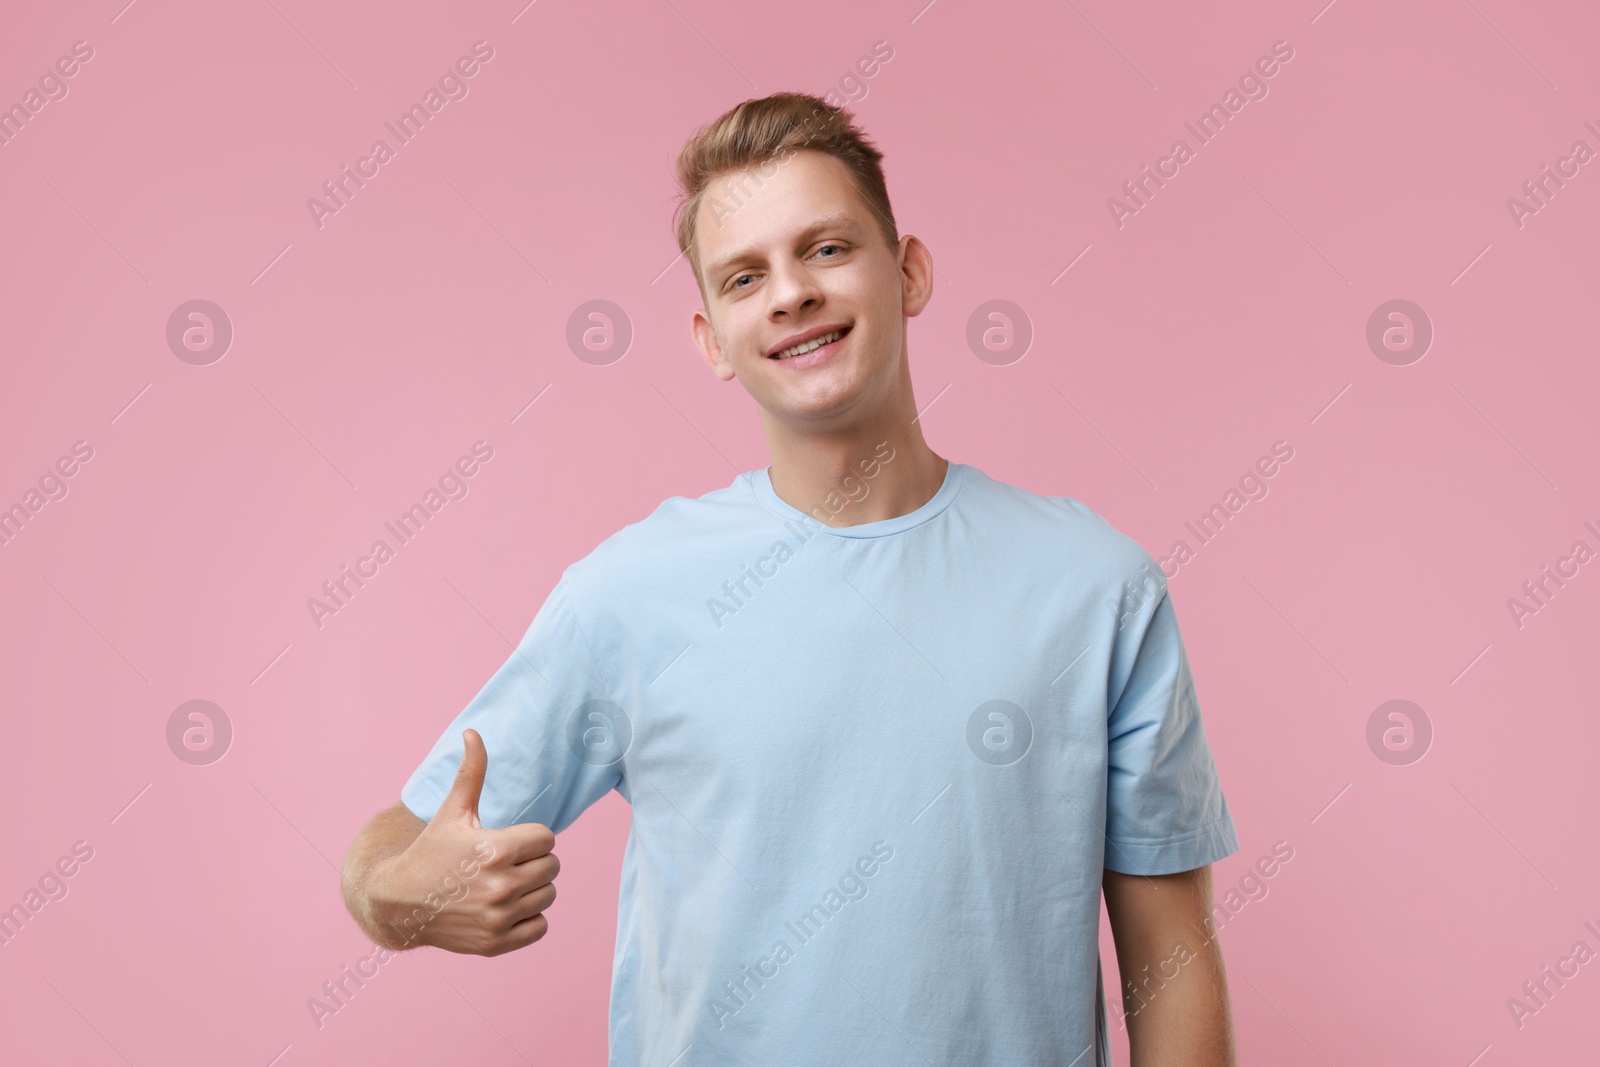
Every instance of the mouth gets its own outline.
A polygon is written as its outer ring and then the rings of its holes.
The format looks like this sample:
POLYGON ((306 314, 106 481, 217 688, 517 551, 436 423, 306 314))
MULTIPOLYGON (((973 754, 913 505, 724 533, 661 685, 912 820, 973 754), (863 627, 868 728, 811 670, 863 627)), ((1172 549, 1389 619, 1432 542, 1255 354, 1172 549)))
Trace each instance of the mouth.
POLYGON ((847 325, 832 330, 768 356, 771 360, 783 363, 794 369, 802 369, 824 361, 837 352, 841 344, 853 328, 847 325))

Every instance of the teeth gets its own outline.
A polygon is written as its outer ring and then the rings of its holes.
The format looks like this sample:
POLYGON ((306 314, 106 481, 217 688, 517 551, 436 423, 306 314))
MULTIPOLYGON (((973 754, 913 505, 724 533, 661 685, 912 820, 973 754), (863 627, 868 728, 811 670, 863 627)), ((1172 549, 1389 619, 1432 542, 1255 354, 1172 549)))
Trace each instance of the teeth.
POLYGON ((834 331, 805 343, 779 352, 775 357, 779 359, 808 352, 839 339, 844 331, 834 331))

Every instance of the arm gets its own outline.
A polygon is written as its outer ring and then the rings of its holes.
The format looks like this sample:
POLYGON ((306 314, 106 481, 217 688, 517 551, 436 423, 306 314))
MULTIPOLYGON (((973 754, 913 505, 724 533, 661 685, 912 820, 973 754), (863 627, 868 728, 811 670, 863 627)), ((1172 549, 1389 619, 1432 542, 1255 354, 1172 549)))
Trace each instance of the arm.
POLYGON ((1129 1037, 1131 1067, 1237 1067, 1224 962, 1211 922, 1211 871, 1208 865, 1185 872, 1152 876, 1130 875, 1105 868, 1103 889, 1123 985, 1123 1001, 1129 1037))

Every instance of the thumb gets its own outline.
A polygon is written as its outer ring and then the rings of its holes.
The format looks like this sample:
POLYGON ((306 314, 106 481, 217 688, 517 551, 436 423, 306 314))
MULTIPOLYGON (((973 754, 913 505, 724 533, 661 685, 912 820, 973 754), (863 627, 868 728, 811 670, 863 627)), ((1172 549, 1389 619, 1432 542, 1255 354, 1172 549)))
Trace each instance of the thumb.
POLYGON ((465 817, 473 828, 482 828, 477 812, 487 768, 487 755, 485 746, 478 732, 470 728, 463 731, 463 756, 451 788, 435 816, 465 817))

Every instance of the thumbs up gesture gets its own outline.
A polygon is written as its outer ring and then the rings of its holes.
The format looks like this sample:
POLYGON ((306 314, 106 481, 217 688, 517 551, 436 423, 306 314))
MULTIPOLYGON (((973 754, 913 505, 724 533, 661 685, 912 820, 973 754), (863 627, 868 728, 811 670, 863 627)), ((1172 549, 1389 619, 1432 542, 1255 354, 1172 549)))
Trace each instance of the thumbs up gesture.
POLYGON ((559 869, 552 830, 540 823, 524 823, 498 829, 484 829, 477 813, 489 758, 483 740, 474 729, 463 731, 464 754, 452 787, 434 815, 408 847, 373 870, 372 913, 393 949, 425 944, 455 952, 494 956, 520 948, 542 938, 549 926, 543 914, 557 896, 553 881, 559 869))

